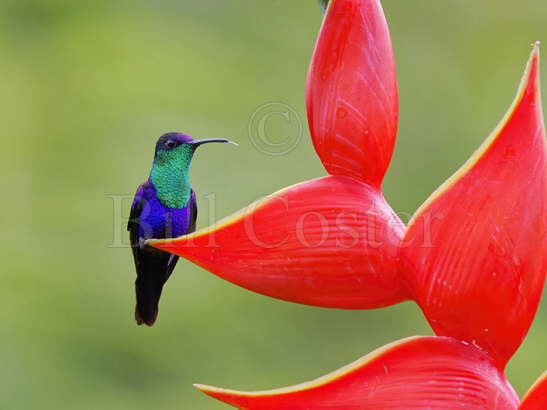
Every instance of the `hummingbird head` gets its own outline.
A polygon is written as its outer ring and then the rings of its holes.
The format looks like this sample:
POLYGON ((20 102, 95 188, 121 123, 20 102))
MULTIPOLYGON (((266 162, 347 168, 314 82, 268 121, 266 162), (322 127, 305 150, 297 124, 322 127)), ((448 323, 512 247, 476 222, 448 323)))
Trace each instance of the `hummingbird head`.
POLYGON ((233 143, 232 141, 222 138, 212 138, 196 140, 186 134, 171 132, 163 135, 157 140, 155 151, 155 159, 161 160, 180 159, 190 161, 195 150, 202 144, 216 142, 229 143, 233 143))
POLYGON ((234 143, 224 138, 212 138, 195 140, 186 134, 170 132, 163 135, 159 138, 156 144, 154 159, 150 179, 156 188, 160 199, 166 205, 172 208, 180 208, 184 207, 189 197, 190 192, 189 169, 190 163, 197 148, 203 144, 215 142, 230 143, 234 143))

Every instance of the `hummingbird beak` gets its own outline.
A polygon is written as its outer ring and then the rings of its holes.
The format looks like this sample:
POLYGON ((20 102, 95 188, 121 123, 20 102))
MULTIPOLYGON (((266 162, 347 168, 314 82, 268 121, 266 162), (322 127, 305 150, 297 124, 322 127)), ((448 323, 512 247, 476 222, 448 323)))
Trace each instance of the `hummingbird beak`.
POLYGON ((216 142, 219 143, 229 143, 233 144, 237 146, 238 144, 234 142, 227 139, 221 138, 209 138, 205 139, 195 140, 189 144, 197 148, 199 146, 203 144, 216 142))

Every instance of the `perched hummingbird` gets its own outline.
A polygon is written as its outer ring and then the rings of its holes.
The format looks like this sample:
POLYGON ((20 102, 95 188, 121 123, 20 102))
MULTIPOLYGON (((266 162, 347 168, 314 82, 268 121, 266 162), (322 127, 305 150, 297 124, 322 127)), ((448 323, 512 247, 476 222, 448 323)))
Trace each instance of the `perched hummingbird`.
POLYGON ((146 239, 161 239, 177 237, 195 231, 197 214, 197 205, 195 193, 191 186, 189 178, 189 166, 196 149, 202 144, 214 142, 232 142, 226 139, 216 138, 193 140, 190 136, 180 133, 168 133, 161 136, 156 143, 155 153, 149 179, 138 187, 131 208, 128 228, 137 276, 135 284, 136 292, 136 303, 135 318, 138 325, 145 324, 151 327, 157 319, 158 305, 164 283, 168 280, 178 260, 177 256, 155 249, 145 244, 146 239))

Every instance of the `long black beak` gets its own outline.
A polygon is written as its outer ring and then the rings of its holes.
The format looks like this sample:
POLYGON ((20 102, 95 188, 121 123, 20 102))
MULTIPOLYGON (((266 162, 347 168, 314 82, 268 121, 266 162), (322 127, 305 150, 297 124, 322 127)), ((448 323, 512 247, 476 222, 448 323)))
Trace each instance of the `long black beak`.
POLYGON ((230 143, 235 145, 239 145, 238 144, 234 142, 227 139, 221 138, 209 138, 205 139, 195 140, 189 144, 196 147, 197 147, 203 144, 216 142, 219 143, 230 143))

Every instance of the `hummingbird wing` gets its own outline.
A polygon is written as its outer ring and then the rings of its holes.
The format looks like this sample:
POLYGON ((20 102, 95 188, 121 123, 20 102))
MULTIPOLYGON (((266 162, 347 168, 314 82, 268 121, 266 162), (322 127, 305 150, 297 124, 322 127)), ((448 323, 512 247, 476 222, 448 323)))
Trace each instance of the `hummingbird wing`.
POLYGON ((132 204, 129 218, 127 228, 130 234, 130 242, 134 259, 135 266, 138 272, 140 267, 139 250, 139 241, 140 243, 139 234, 140 216, 146 201, 144 197, 144 193, 146 188, 146 183, 144 183, 139 186, 137 190, 132 204))

